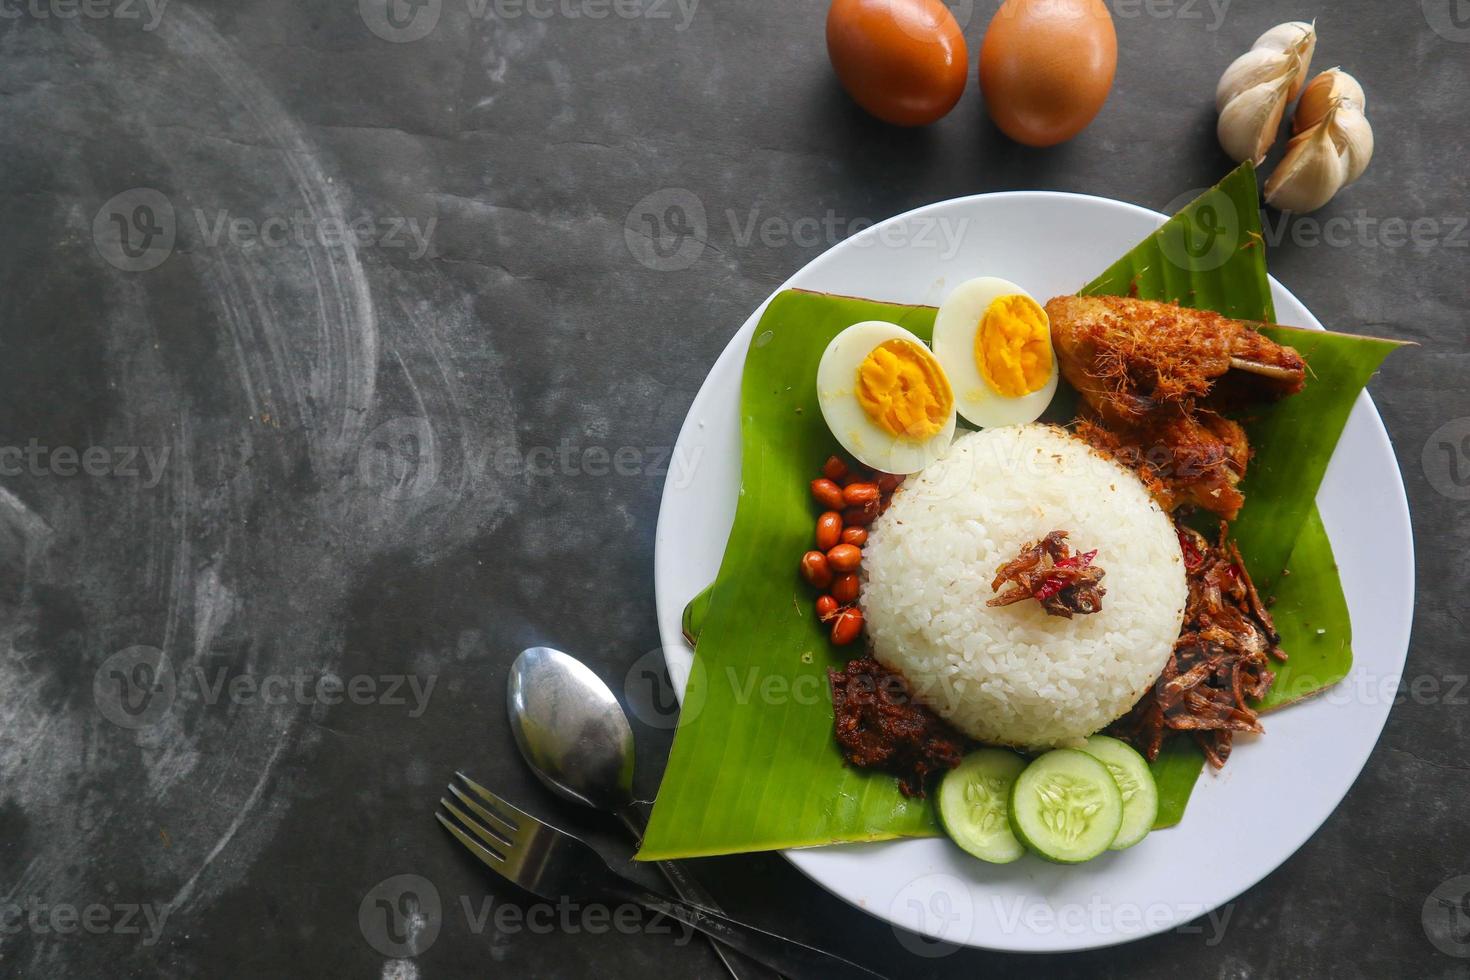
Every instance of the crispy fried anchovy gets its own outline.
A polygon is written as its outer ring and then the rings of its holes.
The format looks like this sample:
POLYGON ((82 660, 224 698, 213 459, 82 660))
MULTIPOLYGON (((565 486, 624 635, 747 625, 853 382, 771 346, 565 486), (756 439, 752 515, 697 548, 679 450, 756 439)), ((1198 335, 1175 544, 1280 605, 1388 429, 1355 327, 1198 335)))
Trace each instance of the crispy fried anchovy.
POLYGON ((1229 757, 1235 731, 1260 733, 1264 730, 1252 705, 1267 693, 1276 675, 1269 669, 1270 659, 1286 660, 1274 623, 1246 570, 1237 547, 1228 538, 1227 526, 1222 522, 1217 543, 1212 545, 1199 533, 1182 525, 1177 527, 1189 588, 1184 625, 1168 663, 1156 682, 1127 715, 1112 726, 1111 732, 1132 742, 1150 760, 1156 759, 1166 736, 1173 732, 1190 732, 1213 767, 1221 768, 1229 757))
POLYGON ((1004 606, 1034 598, 1048 614, 1068 618, 1076 614, 1092 614, 1101 610, 1101 599, 1107 593, 1100 583, 1105 574, 1104 570, 1092 564, 1097 551, 1073 554, 1065 542, 1068 532, 1055 529, 1042 539, 1024 545, 1016 558, 1001 565, 992 582, 992 591, 999 591, 1003 584, 1009 583, 1007 590, 986 602, 988 606, 1004 606))

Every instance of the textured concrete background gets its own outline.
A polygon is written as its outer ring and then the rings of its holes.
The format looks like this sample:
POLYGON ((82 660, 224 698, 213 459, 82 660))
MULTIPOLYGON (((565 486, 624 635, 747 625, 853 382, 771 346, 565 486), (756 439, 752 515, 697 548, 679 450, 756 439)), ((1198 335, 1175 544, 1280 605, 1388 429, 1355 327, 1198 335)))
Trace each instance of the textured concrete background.
MULTIPOLYGON (((973 84, 951 116, 924 132, 893 131, 861 115, 835 86, 822 45, 823 3, 649 0, 545 2, 290 0, 0 0, 0 446, 10 447, 0 481, 0 974, 31 976, 149 975, 566 976, 723 975, 707 945, 546 908, 476 870, 429 819, 433 801, 455 766, 584 830, 618 859, 630 849, 613 827, 555 805, 514 756, 501 708, 505 668, 520 647, 546 641, 583 656, 619 689, 656 655, 651 552, 668 448, 709 365, 748 313, 788 274, 864 223, 952 195, 1017 188, 1076 190, 1164 209, 1227 171, 1213 136, 1212 90, 1223 66, 1278 20, 1320 16, 1317 69, 1341 63, 1364 82, 1379 149, 1367 177, 1309 220, 1268 214, 1271 270, 1331 327, 1416 339, 1371 386, 1399 456, 1415 519, 1420 584, 1405 698, 1353 792, 1317 835, 1214 925, 1096 953, 1040 959, 961 952, 940 956, 826 895, 773 855, 703 862, 698 871, 727 907, 904 976, 1470 976, 1470 878, 1464 807, 1469 788, 1464 597, 1470 589, 1470 390, 1466 390, 1470 14, 1461 0, 1308 4, 1113 0, 1121 53, 1116 88, 1096 124, 1071 144, 1044 152, 1013 146, 988 123, 973 84)), ((638 725, 642 790, 651 796, 670 740, 667 719, 647 709, 638 725)), ((955 4, 974 56, 995 0, 955 4)))

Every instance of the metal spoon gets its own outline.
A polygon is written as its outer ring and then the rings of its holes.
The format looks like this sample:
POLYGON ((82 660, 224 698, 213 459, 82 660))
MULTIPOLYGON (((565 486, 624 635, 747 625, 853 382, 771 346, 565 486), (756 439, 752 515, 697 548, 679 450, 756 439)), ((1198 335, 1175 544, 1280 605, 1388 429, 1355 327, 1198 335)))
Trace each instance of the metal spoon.
MULTIPOLYGON (((570 801, 615 814, 640 842, 646 827, 646 820, 633 795, 634 745, 632 729, 616 697, 597 675, 577 659, 550 647, 534 647, 523 650, 511 667, 507 690, 507 708, 515 742, 535 775, 554 792, 570 801)), ((697 882, 673 861, 656 864, 679 896, 689 902, 717 912, 721 909, 697 882)), ((770 980, 777 974, 739 953, 715 942, 715 950, 736 980, 770 980)))

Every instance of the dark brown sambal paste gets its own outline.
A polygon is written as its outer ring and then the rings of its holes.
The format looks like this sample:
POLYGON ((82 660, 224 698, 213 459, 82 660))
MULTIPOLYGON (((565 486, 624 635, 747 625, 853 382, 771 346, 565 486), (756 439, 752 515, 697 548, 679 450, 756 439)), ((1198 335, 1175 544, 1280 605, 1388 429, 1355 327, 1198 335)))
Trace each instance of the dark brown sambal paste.
POLYGON ((857 767, 882 769, 898 777, 903 795, 924 798, 926 779, 930 774, 958 766, 965 751, 966 739, 913 697, 903 676, 868 658, 850 661, 842 671, 828 669, 835 713, 834 732, 846 761, 857 767))

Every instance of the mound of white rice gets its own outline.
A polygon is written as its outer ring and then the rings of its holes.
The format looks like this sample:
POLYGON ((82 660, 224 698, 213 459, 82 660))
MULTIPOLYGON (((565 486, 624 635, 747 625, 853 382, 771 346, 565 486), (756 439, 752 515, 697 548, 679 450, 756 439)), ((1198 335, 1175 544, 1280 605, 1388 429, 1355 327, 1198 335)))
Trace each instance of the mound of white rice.
POLYGON ((962 731, 981 741, 1032 749, 1074 745, 1124 714, 1160 674, 1180 631, 1187 591, 1182 556, 1173 525, 1131 471, 1094 453, 1083 441, 1051 425, 999 427, 959 437, 944 458, 904 482, 886 513, 873 524, 864 552, 861 603, 875 658, 905 676, 923 701, 962 731), (997 567, 1052 530, 1065 530, 1073 552, 1098 550, 1094 563, 1106 571, 1101 612, 1067 618, 1048 615, 1034 599, 1000 607, 986 606, 997 567))

